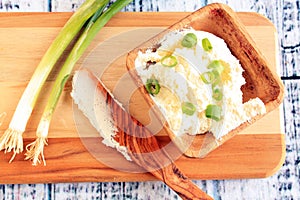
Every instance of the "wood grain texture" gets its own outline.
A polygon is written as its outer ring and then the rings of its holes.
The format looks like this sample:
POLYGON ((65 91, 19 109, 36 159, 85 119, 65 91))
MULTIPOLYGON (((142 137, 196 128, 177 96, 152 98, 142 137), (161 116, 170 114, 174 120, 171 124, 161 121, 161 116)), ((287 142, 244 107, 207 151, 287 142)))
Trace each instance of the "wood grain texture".
MULTIPOLYGON (((10 165, 7 162, 9 155, 2 155, 1 166, 7 170, 0 178, 2 183, 51 182, 76 181, 119 181, 152 180, 154 178, 146 174, 137 176, 134 174, 123 174, 103 166, 102 164, 92 158, 84 149, 76 135, 75 128, 72 124, 72 114, 71 101, 68 95, 70 89, 70 84, 68 84, 59 105, 51 127, 49 146, 46 147, 45 154, 48 161, 47 167, 40 166, 35 168, 31 166, 29 162, 23 160, 23 155, 19 155, 14 163, 10 165), (43 176, 32 176, 37 173, 43 176), (62 148, 58 147, 64 144, 62 148)), ((259 134, 242 134, 230 143, 217 151, 203 160, 188 159, 183 157, 177 161, 188 177, 205 179, 224 178, 253 177, 264 177, 273 174, 280 166, 284 157, 284 140, 279 128, 270 131, 259 128, 259 134), (222 163, 222 170, 220 174, 220 164, 215 163, 222 163), (252 152, 256 149, 256 153, 252 152), (277 156, 269 156, 273 154, 277 156), (255 162, 259 161, 259 165, 255 162)), ((41 14, 40 17, 42 27, 33 28, 29 27, 18 28, 6 27, 0 29, 0 33, 8 33, 12 39, 17 37, 18 34, 22 34, 24 44, 28 40, 32 42, 32 51, 37 52, 36 49, 39 49, 39 53, 30 53, 30 45, 25 44, 24 45, 16 46, 11 43, 11 48, 5 46, 2 59, 1 71, 5 72, 1 77, 1 92, 6 98, 2 98, 0 106, 1 110, 6 110, 8 114, 7 118, 11 117, 13 110, 18 98, 14 98, 21 95, 22 91, 30 77, 30 71, 34 70, 34 67, 53 38, 60 29, 56 27, 52 28, 46 28, 41 14), (15 74, 10 72, 9 69, 13 69, 22 72, 22 76, 15 78, 15 74), (8 55, 15 55, 14 51, 18 52, 18 60, 13 57, 8 55), (26 46, 26 49, 17 49, 26 46), (17 61, 23 63, 18 65, 17 61), (33 55, 34 59, 29 58, 33 55)), ((121 75, 116 75, 116 69, 127 71, 121 60, 117 60, 113 72, 106 71, 107 76, 103 75, 103 80, 109 88, 113 89, 113 81, 121 75), (116 68, 117 65, 122 68, 116 68)), ((27 142, 34 136, 35 127, 40 112, 45 99, 42 99, 31 120, 28 126, 28 133, 24 134, 27 142)), ((106 27, 101 34, 95 40, 89 49, 93 49, 97 43, 109 38, 112 33, 126 30, 128 27, 121 28, 110 25, 113 27, 106 27)), ((273 51, 265 52, 266 56, 276 63, 273 51)), ((266 28, 271 24, 267 23, 265 27, 261 25, 256 28, 256 33, 261 26, 264 36, 266 28)), ((275 119, 279 118, 279 112, 274 112, 275 119)), ((8 123, 6 120, 1 128, 2 130, 8 123)), ((257 20, 261 19, 258 15, 253 15, 257 20)), ((51 78, 46 86, 49 87, 51 83, 51 78)), ((127 17, 123 17, 125 24, 127 17)), ((45 19, 50 15, 45 14, 45 19)), ((246 23, 251 24, 251 20, 246 23)), ((142 37, 141 40, 147 40, 142 37)), ((83 63, 82 59, 79 64, 83 63)))
MULTIPOLYGON (((169 31, 180 30, 187 26, 197 30, 207 31, 222 38, 226 43, 231 51, 237 58, 240 62, 244 70, 243 74, 247 83, 242 86, 243 98, 244 101, 258 97, 263 101, 266 107, 267 113, 276 109, 283 102, 283 85, 276 72, 276 66, 271 66, 260 52, 260 51, 233 11, 227 6, 220 4, 211 4, 186 17, 163 32, 129 52, 126 62, 127 68, 139 88, 141 93, 150 107, 154 107, 155 104, 143 84, 136 70, 135 61, 140 51, 144 52, 150 48, 155 47, 169 31)), ((203 157, 244 129, 256 121, 262 116, 257 116, 250 119, 251 123, 244 123, 224 136, 221 141, 216 141, 214 137, 206 134, 196 136, 196 137, 185 134, 181 137, 176 136, 167 123, 164 127, 169 136, 186 155, 192 157, 203 157), (189 149, 185 148, 190 144, 189 149)), ((152 109, 159 118, 163 118, 163 114, 157 109, 152 109)), ((136 110, 140 110, 137 106, 136 110)), ((141 119, 139 115, 137 119, 141 119)))
MULTIPOLYGON (((287 147, 287 154, 285 163, 281 169, 271 177, 263 179, 214 180, 200 181, 196 181, 197 185, 202 188, 216 199, 232 200, 237 199, 298 199, 300 196, 299 190, 300 186, 299 179, 299 144, 296 144, 299 140, 299 100, 300 82, 296 80, 285 80, 286 88, 286 97, 284 101, 284 117, 281 121, 286 123, 285 127, 287 147)), ((177 195, 162 183, 155 181, 147 181, 145 182, 112 182, 104 183, 100 182, 70 183, 42 184, 12 184, 0 185, 0 199, 104 199, 133 199, 137 200, 148 199, 178 199, 177 195)), ((281 75, 291 79, 295 71, 300 69, 297 53, 299 50, 300 37, 297 37, 299 24, 299 5, 298 1, 290 0, 277 1, 261 0, 237 1, 233 0, 217 0, 233 7, 235 11, 247 11, 257 12, 262 14, 273 22, 279 34, 279 49, 278 54, 280 59, 281 75), (292 47, 285 50, 282 44, 288 38, 292 47)), ((143 10, 156 11, 159 0, 134 1, 138 8, 141 2, 143 10)), ((194 9, 186 10, 182 7, 178 8, 167 6, 162 8, 167 11, 172 11, 177 9, 181 11, 194 11, 194 9)), ((261 46, 260 48, 266 48, 273 45, 263 43, 269 40, 256 36, 260 38, 258 42, 261 46)), ((47 22, 47 24, 62 24, 58 19, 53 16, 47 22)), ((202 0, 196 2, 198 7, 206 4, 212 2, 211 0, 206 1, 202 0)), ((34 26, 35 24, 19 18, 15 21, 17 21, 34 26)), ((253 26, 250 31, 252 35, 258 34, 253 26)), ((275 120, 273 125, 278 125, 280 121, 276 119, 270 119, 275 120)), ((128 7, 125 11, 133 11, 134 7, 128 7)), ((25 19, 30 13, 23 13, 25 19)), ((15 14, 11 12, 3 16, 13 15, 15 14)), ((38 3, 42 4, 43 0, 37 0, 38 3)), ((34 13, 38 19, 39 13, 34 13)), ((49 4, 55 0, 49 0, 49 4)), ((1 18, 0 23, 5 19, 1 18)), ((18 0, 10 2, 20 2, 18 0)), ((263 122, 260 126, 264 126, 263 122)), ((270 130, 274 129, 270 126, 270 130)))
POLYGON ((126 148, 128 154, 133 162, 144 169, 158 179, 162 181, 172 189, 183 199, 187 200, 198 199, 206 200, 213 199, 195 185, 176 165, 171 157, 168 153, 158 141, 156 137, 142 124, 134 118, 117 102, 109 91, 105 87, 101 81, 89 71, 83 70, 78 72, 79 78, 81 74, 86 74, 93 83, 97 91, 99 91, 99 95, 103 96, 111 116, 116 128, 115 134, 113 138, 119 145, 126 148))
MULTIPOLYGON (((2 20, 0 33, 7 36, 1 43, 3 44, 0 60, 1 63, 6 63, 1 67, 2 72, 0 76, 1 81, 0 86, 1 90, 6 90, 1 99, 1 110, 5 110, 8 114, 7 118, 10 119, 19 98, 13 98, 9 105, 4 102, 12 96, 20 96, 26 87, 26 83, 30 78, 37 64, 48 47, 58 32, 60 28, 56 27, 45 28, 45 23, 34 23, 34 26, 40 25, 42 27, 36 27, 28 28, 24 27, 15 29, 5 25, 10 25, 7 20, 2 20), (17 59, 15 59, 16 52, 24 52, 18 55, 17 59), (10 68, 12 68, 19 72, 17 75, 10 68), (15 46, 15 42, 22 45, 15 46), (9 106, 4 108, 3 106, 9 106)), ((268 60, 271 66, 276 67, 275 49, 277 44, 275 40, 270 40, 269 36, 265 32, 274 33, 274 29, 269 22, 263 18, 260 20, 255 20, 255 24, 260 21, 259 28, 263 31, 257 31, 255 26, 250 26, 253 20, 242 12, 241 19, 245 24, 247 29, 253 37, 256 43, 268 60)), ((55 123, 49 137, 63 137, 59 132, 63 131, 63 136, 76 136, 76 131, 71 119, 63 119, 63 113, 68 113, 66 116, 72 117, 72 108, 70 96, 68 94, 71 89, 71 85, 69 84, 65 87, 62 99, 55 114, 55 123)), ((115 27, 112 23, 123 24, 130 24, 127 26, 133 26, 138 13, 130 13, 128 17, 124 17, 125 13, 120 13, 117 17, 112 19, 111 23, 101 31, 92 44, 88 51, 89 52, 96 47, 98 43, 109 39, 112 35, 116 35, 129 30, 134 30, 136 27, 115 27)), ((273 133, 280 129, 279 110, 276 110, 274 115, 270 115, 256 123, 255 127, 250 127, 243 132, 244 134, 261 133, 273 133), (269 121, 273 121, 277 125, 271 126, 264 126, 269 121)), ((50 75, 49 81, 45 87, 46 94, 41 98, 38 106, 34 111, 36 114, 30 120, 31 125, 27 130, 27 137, 34 137, 34 133, 35 129, 30 127, 36 127, 46 99, 51 83, 55 76, 56 72, 50 75)), ((138 32, 139 37, 135 37, 135 41, 131 42, 131 46, 124 45, 121 52, 127 52, 164 29, 161 28, 154 29, 138 32)), ((177 18, 172 18, 172 13, 156 13, 160 17, 153 17, 158 19, 154 21, 150 20, 148 24, 152 26, 157 23, 164 27, 174 22, 177 18), (157 20, 163 15, 167 15, 166 20, 157 20)), ((107 75, 103 77, 103 81, 107 84, 108 88, 113 89, 114 85, 120 76, 116 76, 115 67, 110 67, 106 72, 107 75), (115 80, 109 77, 114 75, 115 80)), ((112 46, 122 43, 122 39, 115 39, 108 42, 112 43, 106 47, 105 51, 112 53, 116 50, 112 46)), ((38 16, 30 14, 27 16, 33 16, 34 19, 43 19, 42 16, 46 18, 52 18, 53 13, 39 13, 38 16)), ((107 59, 105 52, 99 52, 96 59, 103 60, 107 59)), ((58 15, 63 21, 68 17, 61 16, 70 16, 70 13, 59 13, 58 15)), ((120 74, 125 73, 126 69, 121 64, 118 69, 120 74)), ((1 130, 8 126, 9 120, 5 120, 1 130)), ((117 60, 118 65, 127 61, 123 60, 117 60)), ((9 15, 8 17, 12 23, 17 23, 9 15)), ((77 68, 81 65, 84 59, 81 59, 78 63, 77 68)), ((98 65, 107 65, 107 62, 99 62, 98 65)), ((141 21, 145 21, 148 17, 141 17, 141 21)), ((31 27, 30 23, 21 25, 31 27)), ((178 14, 181 18, 185 13, 178 14)), ((137 24, 142 25, 138 20, 137 24)), ((19 15, 24 16, 23 12, 19 15)), ((59 21, 57 17, 55 22, 59 21)), ((129 35, 123 35, 125 38, 129 35)), ((19 26, 19 24, 14 25, 19 26)))
MULTIPOLYGON (((146 173, 132 174, 112 169, 101 163, 87 151, 80 138, 59 138, 57 139, 49 138, 49 145, 45 150, 45 154, 47 161, 47 167, 42 166, 32 167, 31 163, 24 161, 23 155, 18 155, 13 163, 9 164, 7 161, 11 156, 7 154, 2 154, 0 164, 5 171, 0 178, 1 183, 29 183, 76 182, 83 182, 94 181, 99 182, 120 181, 120 182, 156 180, 154 177, 146 173), (70 150, 69 146, 77 147, 70 150), (42 176, 36 176, 37 173, 42 176)), ((273 155, 273 151, 276 151, 281 144, 276 135, 272 134, 263 135, 261 134, 254 137, 250 135, 239 135, 230 140, 216 150, 216 153, 210 155, 204 160, 195 162, 195 159, 182 156, 176 163, 181 170, 189 177, 196 180, 201 179, 224 179, 246 177, 264 177, 269 176, 276 172, 283 158, 280 154, 273 155), (249 151, 246 154, 244 149, 251 150, 256 149, 255 153, 249 151), (227 161, 232 163, 229 164, 223 161, 222 156, 225 156, 227 161), (232 146, 240 146, 239 148, 233 149, 232 146), (248 143, 249 139, 254 143, 248 143), (264 141, 266 137, 269 141, 264 141), (256 160, 259 156, 261 160, 256 160), (220 169, 222 169, 222 173, 219 173, 220 169), (256 164, 260 165, 259 169, 256 164)), ((101 140, 98 138, 86 138, 85 143, 95 147, 101 140)), ((159 137, 158 139, 161 144, 168 144, 168 137, 159 137)), ((107 153, 103 158, 109 158, 116 155, 107 153)), ((28 144, 31 140, 25 139, 25 144, 28 144)), ((123 165, 126 165, 126 160, 122 159, 123 165)))
POLYGON ((300 23, 299 19, 300 15, 300 8, 299 1, 288 0, 278 1, 275 2, 266 0, 252 1, 219 0, 209 0, 208 3, 217 2, 221 2, 226 4, 230 6, 235 10, 242 11, 254 11, 259 13, 269 18, 275 25, 279 35, 280 47, 281 55, 280 59, 281 65, 281 72, 282 76, 288 77, 295 76, 300 76, 300 67, 299 69, 300 59, 298 55, 300 48, 300 23))
MULTIPOLYGON (((59 13, 51 12, 46 13, 40 12, 23 12, 19 13, 0 13, 0 26, 9 28, 10 27, 46 27, 50 28, 55 27, 61 28, 66 22, 70 17, 73 14, 69 12, 57 12, 59 13), (40 17, 46 17, 50 19, 45 23, 40 23, 40 17)), ((137 27, 144 27, 145 25, 144 20, 147 20, 148 26, 155 27, 167 27, 175 23, 181 19, 187 16, 191 12, 159 12, 155 13, 147 12, 143 13, 133 12, 119 12, 107 23, 105 27, 128 27, 132 26, 137 27)), ((241 22, 248 27, 255 26, 268 26, 265 28, 270 28, 275 31, 272 23, 266 18, 262 18, 257 21, 252 21, 252 15, 262 16, 255 13, 249 16, 248 12, 240 12, 239 14, 241 22)))

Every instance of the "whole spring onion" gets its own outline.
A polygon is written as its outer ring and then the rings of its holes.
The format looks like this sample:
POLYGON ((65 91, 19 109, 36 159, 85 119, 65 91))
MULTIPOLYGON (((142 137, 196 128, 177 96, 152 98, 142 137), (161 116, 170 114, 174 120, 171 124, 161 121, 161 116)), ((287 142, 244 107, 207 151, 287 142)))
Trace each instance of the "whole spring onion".
POLYGON ((160 85, 157 79, 153 79, 153 78, 151 79, 147 79, 145 87, 148 93, 152 95, 158 94, 160 91, 160 85))
POLYGON ((187 33, 183 38, 182 42, 181 40, 181 45, 184 47, 191 48, 197 45, 197 36, 193 33, 187 33))
POLYGON ((204 38, 203 40, 202 38, 202 46, 204 50, 205 51, 209 52, 212 51, 213 48, 208 38, 204 38))
POLYGON ((49 128, 53 113, 60 97, 64 87, 76 63, 94 38, 104 25, 118 12, 129 3, 133 0, 118 0, 113 3, 110 7, 103 12, 104 9, 109 0, 104 0, 103 4, 91 19, 88 24, 71 51, 59 73, 55 81, 47 103, 38 126, 36 134, 37 138, 33 143, 27 145, 26 150, 26 159, 32 160, 35 166, 42 159, 45 166, 46 165, 43 152, 44 146, 47 143, 47 139, 49 128))
MULTIPOLYGON (((26 158, 24 159, 28 159, 32 160, 33 164, 34 165, 35 165, 39 162, 40 164, 40 156, 45 166, 46 164, 43 151, 44 151, 44 146, 47 145, 47 138, 51 119, 59 97, 67 80, 69 76, 65 76, 65 77, 62 81, 61 78, 62 74, 64 69, 65 71, 67 62, 69 56, 56 79, 52 90, 48 101, 45 109, 44 110, 42 117, 38 125, 38 127, 36 133, 36 140, 26 146, 26 152, 25 154, 26 158), (54 107, 51 108, 51 106, 49 102, 55 103, 54 107), (61 81, 61 88, 56 87, 61 81), (56 93, 59 96, 56 98, 52 96, 56 93)), ((106 1, 92 17, 89 21, 89 22, 84 31, 83 34, 89 29, 94 22, 102 13, 104 9, 109 1, 110 0, 106 0, 106 1)), ((74 49, 76 46, 75 44, 74 49)))
POLYGON ((89 18, 101 7, 106 3, 102 0, 86 0, 67 22, 46 52, 37 67, 18 104, 8 128, 0 139, 0 150, 5 150, 5 152, 13 152, 13 155, 9 162, 13 160, 16 154, 23 151, 23 139, 22 135, 25 130, 28 121, 36 102, 40 92, 49 74, 52 70, 55 64, 62 54, 66 48, 78 33, 89 18))
POLYGON ((182 112, 187 115, 191 116, 196 112, 196 108, 195 105, 189 102, 183 102, 182 105, 182 112))
POLYGON ((221 107, 217 105, 213 104, 209 104, 206 108, 205 113, 206 117, 209 118, 210 118, 216 121, 220 121, 221 119, 221 107))
POLYGON ((178 62, 175 56, 171 55, 166 55, 168 56, 164 56, 161 60, 161 64, 166 67, 175 67, 178 63, 178 62))

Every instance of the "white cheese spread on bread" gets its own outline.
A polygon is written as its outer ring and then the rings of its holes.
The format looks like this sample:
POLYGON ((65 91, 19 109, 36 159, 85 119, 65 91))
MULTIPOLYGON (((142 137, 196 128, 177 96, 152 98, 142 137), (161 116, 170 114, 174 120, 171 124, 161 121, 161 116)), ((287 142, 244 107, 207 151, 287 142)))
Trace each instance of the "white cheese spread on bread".
POLYGON ((225 135, 243 123, 250 120, 255 116, 266 113, 266 109, 264 104, 259 98, 255 98, 243 103, 243 94, 240 87, 246 82, 243 76, 243 69, 236 57, 232 55, 224 40, 210 33, 191 29, 184 29, 168 33, 162 40, 158 48, 154 49, 149 49, 144 52, 139 52, 135 62, 135 67, 137 72, 154 102, 160 109, 167 121, 171 129, 176 135, 187 134, 195 135, 210 132, 218 139, 225 135))

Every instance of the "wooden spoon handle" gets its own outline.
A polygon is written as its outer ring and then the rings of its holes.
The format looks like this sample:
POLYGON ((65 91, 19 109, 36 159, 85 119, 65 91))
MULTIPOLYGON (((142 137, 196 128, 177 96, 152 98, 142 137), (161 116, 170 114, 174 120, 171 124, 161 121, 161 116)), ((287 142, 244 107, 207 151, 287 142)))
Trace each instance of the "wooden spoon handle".
MULTIPOLYGON (((151 173, 157 178, 162 181, 166 184, 172 189, 183 199, 194 199, 209 200, 213 199, 199 188, 190 180, 186 177, 172 161, 166 151, 162 149, 157 150, 158 146, 159 146, 156 138, 152 136, 145 138, 145 135, 141 138, 130 136, 126 134, 120 137, 125 137, 125 143, 127 143, 127 148, 130 149, 130 156, 134 162, 145 169, 151 173)), ((144 130, 143 133, 148 132, 144 130)))
POLYGON ((117 131, 118 140, 119 144, 127 147, 130 156, 134 162, 145 169, 151 173, 157 178, 165 183, 179 195, 183 199, 195 199, 208 200, 213 199, 199 188, 182 173, 174 163, 166 151, 160 147, 158 142, 151 132, 139 122, 127 113, 123 111, 118 108, 119 105, 113 103, 114 111, 119 114, 113 115, 115 120, 117 121, 118 133, 117 131))
POLYGON ((171 164, 161 169, 151 173, 158 178, 163 181, 171 188, 183 199, 188 199, 188 200, 192 199, 211 200, 212 198, 204 192, 183 174, 177 167, 174 163, 171 164))
POLYGON ((148 171, 160 180, 164 182, 184 199, 213 199, 206 194, 188 179, 177 167, 172 161, 166 151, 160 148, 159 143, 149 130, 142 124, 125 111, 106 89, 99 80, 96 88, 101 91, 106 100, 107 105, 111 111, 112 117, 117 128, 116 134, 114 138, 121 146, 127 147, 128 153, 134 162, 148 171))

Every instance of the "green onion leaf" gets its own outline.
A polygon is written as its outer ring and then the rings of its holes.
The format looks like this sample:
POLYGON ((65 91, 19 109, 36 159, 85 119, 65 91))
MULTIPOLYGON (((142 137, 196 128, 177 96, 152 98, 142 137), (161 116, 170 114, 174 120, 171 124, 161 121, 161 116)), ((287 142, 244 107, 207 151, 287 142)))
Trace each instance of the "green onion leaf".
POLYGON ((147 79, 146 84, 145 86, 147 91, 152 95, 158 94, 160 90, 160 85, 157 79, 147 79))
POLYGON ((215 74, 213 72, 209 71, 207 72, 205 72, 200 75, 200 76, 202 80, 205 84, 209 84, 215 82, 216 78, 215 74))
POLYGON ((187 115, 191 116, 195 113, 196 109, 195 105, 189 102, 183 102, 182 105, 182 112, 187 115))
POLYGON ((215 78, 215 79, 212 83, 212 88, 215 88, 218 84, 219 86, 222 81, 221 77, 218 71, 217 70, 213 70, 212 73, 214 74, 215 78))
POLYGON ((184 47, 191 48, 195 46, 196 46, 197 42, 197 36, 193 33, 189 33, 185 35, 181 43, 181 45, 184 47))
POLYGON ((221 117, 221 107, 217 105, 211 104, 209 104, 206 109, 205 112, 206 117, 209 118, 210 118, 216 121, 220 121, 221 117))
POLYGON ((176 57, 172 55, 167 55, 169 56, 164 56, 161 60, 161 64, 166 67, 175 67, 177 64, 178 63, 176 57))
POLYGON ((219 101, 222 100, 223 96, 223 95, 222 91, 218 88, 217 88, 213 90, 213 95, 212 96, 215 100, 219 101))
MULTIPOLYGON (((219 86, 221 82, 221 78, 216 78, 214 82, 213 81, 212 86, 213 90, 216 86, 219 86)), ((216 76, 218 76, 217 74, 216 76)))
POLYGON ((206 51, 210 52, 213 48, 208 38, 204 38, 203 40, 202 38, 202 46, 204 50, 205 51, 206 51))

